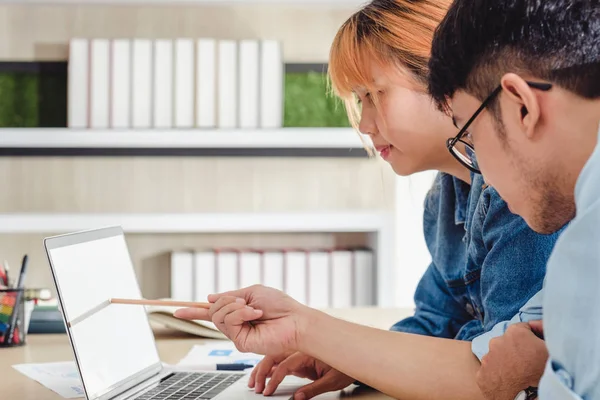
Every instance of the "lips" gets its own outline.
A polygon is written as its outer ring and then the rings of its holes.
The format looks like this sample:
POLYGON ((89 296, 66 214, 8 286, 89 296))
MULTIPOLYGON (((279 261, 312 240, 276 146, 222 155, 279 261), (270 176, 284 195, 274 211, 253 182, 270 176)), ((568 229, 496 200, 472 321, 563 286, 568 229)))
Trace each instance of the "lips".
POLYGON ((392 147, 391 145, 388 145, 384 146, 376 146, 375 149, 379 152, 382 159, 387 160, 387 159, 389 156, 392 147))

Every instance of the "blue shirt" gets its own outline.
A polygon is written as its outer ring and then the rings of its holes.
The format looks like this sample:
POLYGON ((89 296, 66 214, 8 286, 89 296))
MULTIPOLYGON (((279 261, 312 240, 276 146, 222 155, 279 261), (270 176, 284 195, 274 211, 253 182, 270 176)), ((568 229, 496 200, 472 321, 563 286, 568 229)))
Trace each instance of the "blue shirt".
POLYGON ((392 330, 460 340, 472 340, 476 338, 481 348, 472 349, 480 357, 487 353, 487 342, 498 333, 489 332, 498 324, 509 320, 522 309, 531 298, 542 289, 548 258, 559 234, 545 235, 537 234, 528 227, 522 218, 510 212, 506 204, 493 188, 484 186, 483 177, 473 174, 471 186, 448 174, 440 173, 425 200, 424 225, 425 240, 432 257, 432 262, 419 283, 414 297, 416 306, 415 315, 395 324, 392 330))
POLYGON ((579 177, 575 190, 575 198, 577 214, 558 242, 548 264, 548 271, 543 302, 545 310, 544 325, 545 337, 550 357, 540 384, 540 400, 565 399, 600 400, 600 131, 599 142, 579 177))

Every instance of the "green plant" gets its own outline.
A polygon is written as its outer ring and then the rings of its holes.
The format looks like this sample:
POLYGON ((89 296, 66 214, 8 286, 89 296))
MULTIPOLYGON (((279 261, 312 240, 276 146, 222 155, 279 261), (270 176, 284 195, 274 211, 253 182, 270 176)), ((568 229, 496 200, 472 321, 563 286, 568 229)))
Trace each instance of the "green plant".
POLYGON ((309 72, 305 73, 287 73, 285 77, 285 89, 284 122, 284 127, 346 127, 350 126, 344 107, 340 100, 328 94, 327 78, 326 74, 315 72, 309 72))

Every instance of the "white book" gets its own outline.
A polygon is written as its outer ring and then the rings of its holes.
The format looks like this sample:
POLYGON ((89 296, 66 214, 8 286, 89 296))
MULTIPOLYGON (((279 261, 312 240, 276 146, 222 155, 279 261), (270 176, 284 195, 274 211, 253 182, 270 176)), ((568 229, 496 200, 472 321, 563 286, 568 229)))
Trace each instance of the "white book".
POLYGON ((218 128, 227 129, 236 128, 238 124, 238 96, 237 43, 232 40, 220 40, 218 48, 218 108, 217 112, 218 116, 218 128))
POLYGON ((216 40, 212 39, 199 39, 197 43, 196 62, 197 69, 196 74, 196 126, 200 128, 215 128, 217 125, 216 121, 217 83, 217 52, 216 40))
POLYGON ((173 125, 173 42, 170 40, 161 40, 154 40, 154 50, 153 55, 154 59, 153 78, 154 89, 153 94, 153 128, 171 128, 173 125))
POLYGON ((184 301, 194 301, 194 292, 193 288, 194 284, 194 274, 193 265, 194 267, 193 253, 185 251, 171 252, 171 298, 184 301))
POLYGON ((109 127, 109 103, 110 81, 110 44, 109 40, 103 39, 95 39, 91 41, 91 57, 90 80, 90 128, 97 129, 105 129, 109 127))
POLYGON ((262 284, 279 290, 284 290, 284 253, 279 251, 268 251, 263 254, 263 261, 264 275, 262 284))
POLYGON ((131 117, 131 41, 123 39, 112 40, 111 81, 111 118, 110 125, 112 128, 123 129, 130 127, 131 117))
POLYGON ((89 124, 89 60, 89 42, 85 39, 71 39, 69 47, 68 74, 68 126, 71 128, 78 128, 80 129, 87 128, 89 124))
POLYGON ((194 116, 195 106, 194 101, 195 81, 194 60, 195 56, 194 41, 190 39, 177 39, 175 42, 175 126, 178 128, 192 128, 194 125, 194 116))
POLYGON ((224 251, 217 253, 217 290, 219 293, 227 291, 235 290, 239 288, 238 266, 239 258, 239 253, 224 251))
POLYGON ((375 281, 374 268, 374 259, 372 251, 366 250, 354 250, 353 255, 354 283, 355 294, 354 292, 355 305, 359 307, 370 306, 375 305, 374 286, 375 281))
POLYGON ((213 294, 217 292, 216 283, 216 253, 212 251, 203 251, 194 253, 194 273, 195 277, 194 292, 194 301, 203 302, 207 301, 207 297, 209 294, 213 294))
POLYGON ((259 65, 259 42, 255 40, 242 40, 239 44, 239 117, 239 124, 241 128, 258 128, 259 124, 259 84, 260 80, 259 65))
POLYGON ((295 251, 285 252, 285 292, 294 299, 303 304, 307 304, 307 284, 306 277, 307 273, 306 268, 307 256, 305 252, 295 251))
POLYGON ((133 76, 132 89, 132 122, 133 128, 150 128, 152 123, 152 41, 144 39, 135 39, 133 42, 133 60, 132 72, 133 76))
POLYGON ((308 306, 315 308, 327 308, 331 306, 330 297, 330 253, 326 252, 310 252, 308 261, 309 267, 308 296, 308 306))
POLYGON ((259 123, 261 128, 280 128, 283 124, 284 81, 284 67, 281 43, 274 40, 264 40, 261 42, 260 73, 260 119, 259 123))
POLYGON ((334 251, 332 254, 331 266, 332 270, 332 308, 348 308, 353 306, 353 295, 352 291, 353 283, 353 269, 352 267, 353 255, 351 251, 334 251))
POLYGON ((262 255, 258 252, 241 252, 240 257, 240 287, 246 287, 261 283, 261 269, 262 255))

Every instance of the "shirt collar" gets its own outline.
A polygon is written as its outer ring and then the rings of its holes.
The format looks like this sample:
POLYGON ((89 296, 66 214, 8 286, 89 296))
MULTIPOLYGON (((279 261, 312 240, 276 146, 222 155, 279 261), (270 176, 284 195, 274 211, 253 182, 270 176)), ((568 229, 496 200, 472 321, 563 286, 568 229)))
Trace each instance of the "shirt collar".
POLYGON ((470 185, 463 181, 453 176, 452 177, 453 182, 455 197, 455 210, 454 214, 455 220, 455 225, 464 224, 466 220, 467 208, 468 200, 470 189, 470 185))

